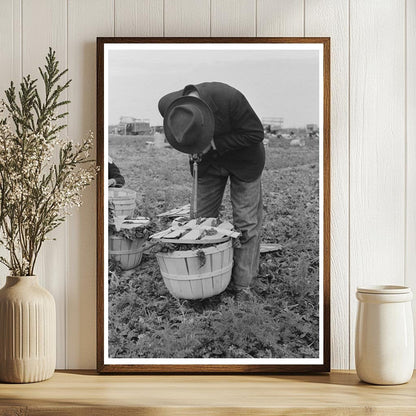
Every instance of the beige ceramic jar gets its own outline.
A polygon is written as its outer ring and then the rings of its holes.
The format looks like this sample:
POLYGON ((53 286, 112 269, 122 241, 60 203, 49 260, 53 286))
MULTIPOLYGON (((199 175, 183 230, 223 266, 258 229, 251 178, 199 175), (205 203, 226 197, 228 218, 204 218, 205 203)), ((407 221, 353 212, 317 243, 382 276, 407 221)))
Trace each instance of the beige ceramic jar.
POLYGON ((414 342, 413 321, 411 303, 413 296, 410 288, 402 286, 372 286, 367 288, 358 288, 356 295, 359 302, 356 329, 355 359, 357 374, 362 381, 374 384, 400 384, 408 382, 412 376, 414 365, 414 342))
POLYGON ((14 383, 24 383, 41 381, 50 378, 54 373, 56 362, 56 320, 55 303, 52 295, 38 284, 38 278, 34 276, 13 277, 8 276, 4 287, 0 291, 0 381, 14 383))

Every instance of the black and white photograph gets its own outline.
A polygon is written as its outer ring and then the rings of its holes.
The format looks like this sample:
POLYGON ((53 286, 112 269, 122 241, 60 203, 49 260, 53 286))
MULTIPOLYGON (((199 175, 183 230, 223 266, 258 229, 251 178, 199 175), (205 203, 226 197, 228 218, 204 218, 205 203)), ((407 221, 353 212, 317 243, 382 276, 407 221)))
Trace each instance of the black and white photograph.
POLYGON ((103 231, 103 365, 150 365, 281 365, 318 366, 324 364, 324 205, 324 48, 320 42, 262 43, 134 43, 112 42, 104 45, 103 54, 103 231))

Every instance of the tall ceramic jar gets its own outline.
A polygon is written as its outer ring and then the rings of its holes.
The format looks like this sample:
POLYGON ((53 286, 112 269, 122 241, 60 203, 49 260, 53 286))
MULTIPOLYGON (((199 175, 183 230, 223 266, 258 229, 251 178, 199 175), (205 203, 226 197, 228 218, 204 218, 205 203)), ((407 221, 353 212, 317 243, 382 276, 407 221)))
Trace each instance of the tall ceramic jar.
POLYGON ((408 382, 412 376, 414 365, 414 342, 413 321, 411 303, 413 296, 410 288, 402 286, 372 286, 367 288, 358 288, 356 295, 359 302, 356 329, 355 359, 357 374, 362 381, 374 384, 400 384, 408 382))
POLYGON ((54 299, 48 291, 40 286, 36 276, 24 276, 20 277, 8 276, 5 285, 0 291, 0 381, 14 383, 25 383, 41 381, 50 378, 54 373, 56 362, 56 316, 54 299))

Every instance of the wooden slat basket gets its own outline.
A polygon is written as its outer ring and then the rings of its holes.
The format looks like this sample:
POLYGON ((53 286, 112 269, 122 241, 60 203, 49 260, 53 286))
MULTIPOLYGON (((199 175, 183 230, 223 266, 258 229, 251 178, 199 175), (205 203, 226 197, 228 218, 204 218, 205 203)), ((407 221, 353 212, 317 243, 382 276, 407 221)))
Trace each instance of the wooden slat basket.
POLYGON ((114 204, 114 216, 119 217, 124 217, 133 216, 136 205, 136 192, 132 190, 125 188, 108 188, 108 200, 114 204))
POLYGON ((140 239, 130 240, 126 238, 118 236, 113 236, 109 235, 109 254, 112 259, 120 262, 120 267, 124 270, 129 270, 134 268, 138 266, 142 259, 143 249, 143 245, 147 238, 140 239))
POLYGON ((182 299, 204 299, 218 294, 224 291, 230 282, 233 263, 233 252, 232 239, 220 244, 206 248, 200 247, 204 251, 206 260, 205 265, 201 267, 200 260, 198 256, 198 250, 179 251, 175 251, 171 253, 158 253, 157 258, 163 279, 166 286, 169 291, 174 297, 182 299))
MULTIPOLYGON (((135 235, 134 238, 128 238, 124 235, 117 234, 117 232, 110 232, 108 241, 109 245, 109 255, 112 259, 120 262, 120 265, 123 270, 129 270, 138 266, 142 259, 143 247, 148 238, 144 236, 141 238, 135 235)), ((118 231, 123 229, 128 230, 143 230, 151 221, 145 217, 138 217, 134 219, 121 221, 115 224, 115 229, 118 231)))

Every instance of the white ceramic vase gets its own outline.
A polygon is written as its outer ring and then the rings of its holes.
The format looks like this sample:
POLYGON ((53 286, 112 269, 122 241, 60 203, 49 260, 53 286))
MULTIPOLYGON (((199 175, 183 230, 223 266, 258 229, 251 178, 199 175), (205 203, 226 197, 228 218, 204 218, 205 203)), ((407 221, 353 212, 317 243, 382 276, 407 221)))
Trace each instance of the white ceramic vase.
POLYGON ((25 383, 41 381, 50 378, 54 373, 56 362, 56 320, 55 301, 50 293, 39 285, 37 276, 24 276, 20 277, 8 276, 5 285, 0 291, 0 381, 12 383, 25 383))
POLYGON ((373 286, 366 288, 358 288, 356 295, 359 302, 356 329, 355 358, 356 370, 359 378, 363 381, 368 383, 385 385, 400 384, 408 382, 412 376, 414 365, 414 335, 411 302, 413 296, 410 288, 402 286, 373 286))

